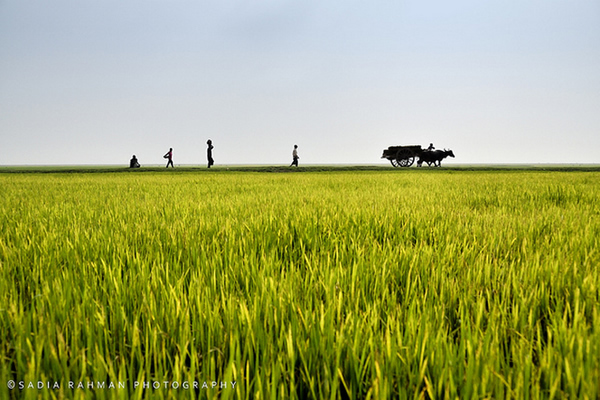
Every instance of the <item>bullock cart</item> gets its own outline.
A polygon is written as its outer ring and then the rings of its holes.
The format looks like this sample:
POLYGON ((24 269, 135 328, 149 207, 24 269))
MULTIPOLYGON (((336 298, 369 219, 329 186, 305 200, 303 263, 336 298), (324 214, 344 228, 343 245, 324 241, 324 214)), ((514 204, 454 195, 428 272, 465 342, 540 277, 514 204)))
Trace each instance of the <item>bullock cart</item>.
POLYGON ((419 157, 424 151, 420 145, 411 145, 409 146, 391 146, 384 150, 381 158, 385 158, 389 160, 394 167, 410 167, 415 162, 415 157, 419 157))

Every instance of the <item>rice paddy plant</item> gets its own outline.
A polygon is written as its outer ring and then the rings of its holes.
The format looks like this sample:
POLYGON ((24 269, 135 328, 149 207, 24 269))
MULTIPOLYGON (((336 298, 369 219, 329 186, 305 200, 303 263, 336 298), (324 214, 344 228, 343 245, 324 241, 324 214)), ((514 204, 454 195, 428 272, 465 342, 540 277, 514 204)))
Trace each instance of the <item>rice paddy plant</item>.
POLYGON ((0 398, 269 398, 432 398, 597 398, 600 394, 600 315, 598 238, 600 233, 599 172, 482 171, 344 171, 280 173, 216 171, 191 173, 0 174, 0 380, 0 398))

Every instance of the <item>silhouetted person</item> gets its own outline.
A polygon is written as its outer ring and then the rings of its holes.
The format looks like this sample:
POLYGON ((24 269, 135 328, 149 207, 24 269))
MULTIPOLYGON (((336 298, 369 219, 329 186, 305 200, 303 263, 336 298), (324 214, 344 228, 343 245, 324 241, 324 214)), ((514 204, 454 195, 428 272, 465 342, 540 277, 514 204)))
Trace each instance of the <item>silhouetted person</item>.
POLYGON ((169 151, 162 157, 168 159, 168 161, 166 167, 167 168, 168 168, 170 164, 173 169, 174 167, 172 159, 173 149, 171 148, 170 147, 169 151))
POLYGON ((292 153, 293 159, 292 163, 290 166, 290 167, 296 165, 294 166, 298 167, 298 162, 299 158, 297 148, 299 147, 296 145, 294 145, 294 149, 292 153))
POLYGON ((210 168, 213 164, 214 166, 214 160, 212 157, 212 151, 214 147, 212 144, 212 141, 209 139, 207 142, 208 148, 207 146, 207 150, 208 168, 210 168))
POLYGON ((430 143, 429 147, 425 150, 429 151, 433 151, 435 148, 433 145, 433 143, 430 143))
POLYGON ((139 168, 140 166, 138 160, 134 154, 132 158, 130 161, 130 168, 139 168))

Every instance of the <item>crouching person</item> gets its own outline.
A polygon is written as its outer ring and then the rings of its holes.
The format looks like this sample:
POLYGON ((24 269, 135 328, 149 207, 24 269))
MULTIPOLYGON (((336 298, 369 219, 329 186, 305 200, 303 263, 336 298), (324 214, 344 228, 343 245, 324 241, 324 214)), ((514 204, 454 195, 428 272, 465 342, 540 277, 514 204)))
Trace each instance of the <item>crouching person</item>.
POLYGON ((132 158, 130 161, 130 168, 139 168, 140 166, 138 160, 134 154, 132 158))

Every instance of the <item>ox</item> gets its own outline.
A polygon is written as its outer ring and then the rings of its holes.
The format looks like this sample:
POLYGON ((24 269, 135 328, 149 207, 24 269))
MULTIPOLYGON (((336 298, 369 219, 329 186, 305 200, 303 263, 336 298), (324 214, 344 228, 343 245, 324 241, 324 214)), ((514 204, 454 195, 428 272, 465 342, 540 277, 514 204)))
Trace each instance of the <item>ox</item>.
POLYGON ((427 163, 430 167, 432 163, 434 167, 441 167, 441 160, 449 156, 453 158, 455 157, 452 150, 436 150, 434 151, 424 151, 419 154, 419 159, 417 163, 417 167, 421 167, 423 162, 427 163))

